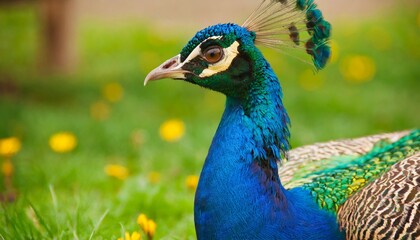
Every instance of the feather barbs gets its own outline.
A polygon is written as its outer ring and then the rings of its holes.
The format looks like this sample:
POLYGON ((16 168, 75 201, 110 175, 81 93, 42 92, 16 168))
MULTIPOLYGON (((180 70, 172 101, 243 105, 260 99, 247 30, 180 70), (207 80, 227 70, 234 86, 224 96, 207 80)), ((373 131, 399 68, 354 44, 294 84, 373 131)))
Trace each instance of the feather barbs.
POLYGON ((328 42, 330 35, 331 25, 323 19, 322 13, 317 7, 313 0, 263 0, 257 8, 246 20, 242 26, 256 35, 255 42, 257 44, 281 50, 286 50, 293 49, 302 50, 311 56, 313 63, 317 70, 322 69, 325 65, 330 55, 330 49, 328 42))

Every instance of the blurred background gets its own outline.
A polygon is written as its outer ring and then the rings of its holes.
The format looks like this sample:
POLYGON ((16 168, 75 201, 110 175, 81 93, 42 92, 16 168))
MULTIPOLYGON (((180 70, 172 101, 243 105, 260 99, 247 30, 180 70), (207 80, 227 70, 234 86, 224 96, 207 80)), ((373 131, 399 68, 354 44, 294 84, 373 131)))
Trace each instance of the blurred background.
MULTIPOLYGON (((194 193, 201 168, 224 107, 224 96, 182 82, 166 80, 143 87, 143 80, 147 73, 165 60, 177 54, 196 31, 214 23, 229 22, 241 23, 259 5, 257 0, 170 1, 120 0, 0 0, 0 160, 1 164, 0 193, 0 235, 3 239, 137 239, 138 235, 151 239, 194 239, 193 208, 194 193)), ((333 27, 332 57, 327 68, 315 74, 311 66, 273 50, 262 49, 282 83, 285 103, 292 121, 292 146, 296 147, 314 142, 408 129, 420 127, 420 2, 407 0, 336 1, 318 0, 318 4, 333 27)))

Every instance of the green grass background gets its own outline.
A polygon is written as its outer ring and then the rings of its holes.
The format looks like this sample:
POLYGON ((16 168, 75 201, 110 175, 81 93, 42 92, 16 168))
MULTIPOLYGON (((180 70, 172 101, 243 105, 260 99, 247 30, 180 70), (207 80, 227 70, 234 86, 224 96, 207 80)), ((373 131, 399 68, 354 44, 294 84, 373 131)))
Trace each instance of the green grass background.
MULTIPOLYGON (((167 33, 136 23, 114 25, 86 22, 78 30, 79 68, 76 73, 69 75, 44 76, 38 72, 37 53, 39 38, 36 12, 31 7, 0 8, 0 137, 17 136, 22 140, 22 150, 12 159, 15 169, 13 184, 17 193, 15 202, 0 202, 0 239, 117 239, 125 231, 139 231, 135 218, 141 211, 157 222, 156 239, 194 239, 193 208, 194 193, 185 186, 185 176, 199 173, 224 107, 224 96, 182 82, 166 80, 143 87, 143 80, 148 71, 176 54, 197 29, 183 29, 181 33, 174 31, 167 33), (101 92, 103 85, 112 82, 119 82, 125 91, 121 101, 110 104, 110 117, 103 121, 94 120, 90 115, 90 104, 103 99, 101 92), (60 131, 70 131, 76 135, 79 143, 74 151, 64 154, 53 153, 48 145, 49 136, 60 131), (178 143, 167 143, 160 138, 158 130, 163 121, 173 118, 182 119, 186 125, 186 134, 178 143), (105 175, 104 165, 115 163, 129 167, 130 175, 124 182, 105 175), (161 173, 161 180, 156 184, 151 184, 146 176, 153 171, 161 173), (144 139, 143 144, 134 146, 131 142, 133 132, 140 132, 144 139)), ((312 68, 300 61, 269 49, 263 50, 280 78, 284 92, 284 102, 292 120, 292 147, 316 142, 420 127, 420 46, 419 13, 411 9, 393 9, 395 10, 361 21, 333 22, 333 38, 339 46, 339 59, 317 74, 322 84, 313 91, 304 90, 298 80, 303 71, 312 68), (376 74, 372 80, 360 84, 346 81, 340 71, 340 65, 345 57, 353 54, 369 56, 376 64, 376 74), (384 38, 390 43, 385 47, 381 44, 384 38)), ((0 191, 5 192, 4 181, 0 179, 0 191)))

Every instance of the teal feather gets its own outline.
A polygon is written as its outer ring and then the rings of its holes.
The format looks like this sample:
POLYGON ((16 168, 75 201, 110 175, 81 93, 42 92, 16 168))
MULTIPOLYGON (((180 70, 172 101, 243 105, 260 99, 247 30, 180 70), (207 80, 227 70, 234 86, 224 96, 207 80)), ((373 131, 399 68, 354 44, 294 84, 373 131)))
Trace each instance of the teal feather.
POLYGON ((313 49, 311 53, 313 56, 313 58, 314 64, 317 70, 324 68, 331 54, 331 50, 329 46, 325 44, 321 44, 313 47, 313 49))
POLYGON ((328 40, 330 36, 331 27, 330 23, 323 19, 322 12, 318 9, 311 9, 307 11, 307 15, 306 13, 307 21, 306 25, 309 33, 312 37, 308 41, 306 45, 308 53, 313 56, 314 65, 318 70, 323 68, 326 64, 330 56, 330 47, 328 44, 328 40))
POLYGON ((316 7, 316 5, 315 5, 313 0, 297 0, 296 2, 297 4, 297 8, 300 10, 304 10, 308 8, 311 9, 316 7))

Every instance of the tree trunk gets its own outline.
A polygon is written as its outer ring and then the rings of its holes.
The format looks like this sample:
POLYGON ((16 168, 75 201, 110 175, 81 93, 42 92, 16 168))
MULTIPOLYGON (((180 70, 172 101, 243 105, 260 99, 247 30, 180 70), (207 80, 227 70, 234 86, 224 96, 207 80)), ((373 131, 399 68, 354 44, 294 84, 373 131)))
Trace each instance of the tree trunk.
POLYGON ((69 72, 74 67, 75 61, 75 44, 74 23, 74 19, 72 19, 73 9, 73 0, 39 0, 40 5, 41 45, 41 66, 44 72, 51 73, 58 73, 69 72))

